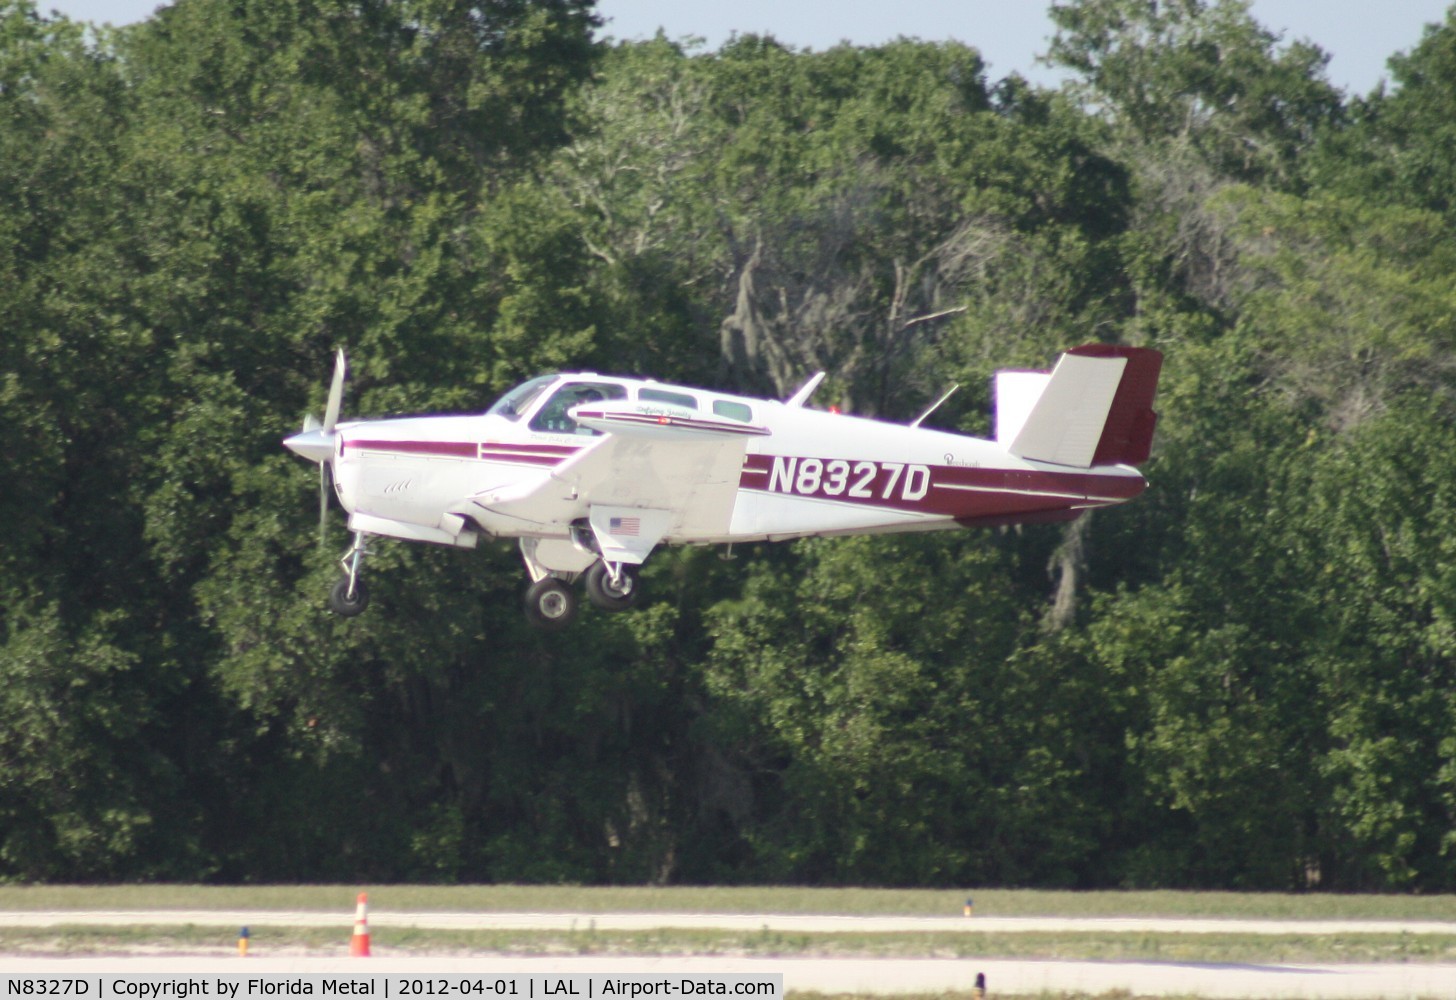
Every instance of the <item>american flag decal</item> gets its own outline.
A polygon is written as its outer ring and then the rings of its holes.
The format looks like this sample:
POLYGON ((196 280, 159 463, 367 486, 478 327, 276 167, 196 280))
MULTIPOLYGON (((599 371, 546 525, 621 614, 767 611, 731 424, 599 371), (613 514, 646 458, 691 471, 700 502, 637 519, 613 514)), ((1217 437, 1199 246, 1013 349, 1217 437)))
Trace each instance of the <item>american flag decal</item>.
POLYGON ((624 536, 636 536, 640 534, 640 517, 617 517, 609 517, 609 533, 624 536))

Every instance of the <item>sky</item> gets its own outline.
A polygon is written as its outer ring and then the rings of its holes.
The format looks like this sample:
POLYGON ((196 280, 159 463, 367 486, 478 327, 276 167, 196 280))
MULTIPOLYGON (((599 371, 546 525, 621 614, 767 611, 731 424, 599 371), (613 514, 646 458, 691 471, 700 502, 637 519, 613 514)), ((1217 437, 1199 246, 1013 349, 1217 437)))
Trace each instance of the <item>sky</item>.
MULTIPOLYGON (((904 35, 930 41, 954 40, 976 47, 988 64, 988 78, 994 82, 1015 71, 1037 83, 1053 85, 1058 78, 1053 70, 1037 64, 1036 57, 1045 52, 1052 29, 1046 14, 1051 0, 735 0, 731 3, 701 0, 598 0, 598 12, 607 21, 603 34, 621 40, 650 38, 661 28, 669 38, 701 37, 711 51, 734 34, 766 33, 793 47, 823 50, 844 40, 857 45, 876 45, 904 35)), ((1327 70, 1330 81, 1352 95, 1365 95, 1388 76, 1385 61, 1395 53, 1409 50, 1419 41, 1424 24, 1442 22, 1453 0, 1252 0, 1254 18, 1287 41, 1311 40, 1332 56, 1327 70)), ((37 6, 81 20, 124 24, 149 17, 160 0, 38 0, 37 6)))

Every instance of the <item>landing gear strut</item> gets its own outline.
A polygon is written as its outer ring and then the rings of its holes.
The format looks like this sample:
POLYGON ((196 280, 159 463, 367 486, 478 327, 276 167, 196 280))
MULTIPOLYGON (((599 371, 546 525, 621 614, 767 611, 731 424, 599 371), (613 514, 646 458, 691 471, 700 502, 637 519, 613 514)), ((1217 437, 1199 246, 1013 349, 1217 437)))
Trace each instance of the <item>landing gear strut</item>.
POLYGON ((336 583, 330 592, 328 604, 331 611, 342 617, 353 617, 363 612, 369 604, 369 594, 360 576, 363 560, 368 553, 365 532, 355 531, 353 544, 340 560, 345 576, 336 583))

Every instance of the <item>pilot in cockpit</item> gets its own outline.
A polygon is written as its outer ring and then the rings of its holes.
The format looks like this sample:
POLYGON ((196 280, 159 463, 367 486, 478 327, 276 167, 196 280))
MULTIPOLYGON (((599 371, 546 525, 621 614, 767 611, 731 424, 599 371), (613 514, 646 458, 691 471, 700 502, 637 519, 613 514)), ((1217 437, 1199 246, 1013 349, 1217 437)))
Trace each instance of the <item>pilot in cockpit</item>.
POLYGON ((552 433, 587 435, 597 433, 588 428, 578 425, 569 415, 570 410, 584 403, 598 402, 607 399, 608 395, 600 386, 588 384, 566 385, 558 391, 531 423, 532 429, 552 433))

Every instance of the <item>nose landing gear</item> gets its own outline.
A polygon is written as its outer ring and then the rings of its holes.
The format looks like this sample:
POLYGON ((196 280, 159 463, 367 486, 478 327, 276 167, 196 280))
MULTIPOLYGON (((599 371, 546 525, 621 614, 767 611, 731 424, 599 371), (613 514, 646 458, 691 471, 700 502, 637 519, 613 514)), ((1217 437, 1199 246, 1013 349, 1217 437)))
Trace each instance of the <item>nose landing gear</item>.
POLYGON ((360 575, 364 558, 368 553, 365 532, 355 531, 353 543, 340 560, 345 576, 336 583, 331 590, 328 601, 330 610, 335 614, 345 618, 357 616, 368 607, 369 594, 360 575))

